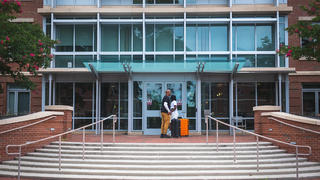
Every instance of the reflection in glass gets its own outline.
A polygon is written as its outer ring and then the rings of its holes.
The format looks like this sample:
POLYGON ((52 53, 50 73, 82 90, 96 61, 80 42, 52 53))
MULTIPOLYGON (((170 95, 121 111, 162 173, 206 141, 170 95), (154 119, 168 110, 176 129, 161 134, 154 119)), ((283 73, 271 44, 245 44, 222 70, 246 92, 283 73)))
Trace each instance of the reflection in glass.
POLYGON ((30 110, 29 107, 30 109, 30 93, 28 92, 18 92, 18 115, 21 115, 28 114, 30 110))
POLYGON ((258 54, 257 57, 257 67, 275 67, 275 55, 264 55, 258 54))
POLYGON ((134 86, 133 93, 133 117, 142 117, 142 93, 143 85, 141 81, 134 81, 133 86, 134 86))
POLYGON ((56 93, 55 104, 58 105, 66 105, 73 106, 73 83, 56 83, 55 86, 56 86, 55 89, 56 90, 55 95, 56 93))
POLYGON ((154 24, 146 24, 146 51, 154 51, 154 24))
POLYGON ((161 128, 161 118, 159 117, 147 117, 147 127, 148 129, 153 128, 157 128, 155 129, 161 128))
POLYGON ((92 99, 93 91, 93 84, 91 83, 75 83, 75 100, 74 113, 76 117, 90 117, 92 116, 93 98, 92 99))
MULTIPOLYGON (((194 81, 187 81, 187 116, 188 118, 195 117, 196 117, 196 82, 194 81)), ((190 125, 190 122, 189 123, 190 125)), ((194 126, 195 128, 195 125, 194 126)))
POLYGON ((150 82, 146 83, 147 97, 147 110, 160 110, 162 98, 162 84, 160 83, 155 83, 150 82))
POLYGON ((184 34, 183 25, 179 24, 176 24, 174 28, 175 42, 175 51, 183 51, 184 49, 184 34))
POLYGON ((75 58, 75 67, 85 67, 83 63, 86 62, 92 62, 93 60, 93 56, 91 55, 81 56, 83 55, 76 55, 75 58))
POLYGON ((258 106, 265 105, 274 105, 276 104, 276 100, 275 99, 276 95, 275 91, 276 91, 275 87, 275 83, 273 82, 258 82, 257 85, 257 92, 258 102, 258 106))
POLYGON ((120 51, 131 51, 131 25, 125 24, 121 24, 120 27, 120 51))
POLYGON ((210 27, 211 39, 211 50, 214 51, 227 51, 228 49, 229 40, 228 39, 228 26, 226 25, 215 25, 210 27))
POLYGON ((73 50, 73 25, 57 25, 56 28, 56 40, 60 41, 61 42, 56 45, 56 51, 59 52, 72 52, 73 50))
POLYGON ((93 51, 93 25, 75 25, 75 51, 93 51))
POLYGON ((254 26, 244 25, 239 25, 237 26, 236 27, 236 37, 237 51, 254 51, 255 47, 255 37, 254 26))
POLYGON ((132 25, 133 27, 133 51, 142 51, 142 38, 143 40, 142 36, 143 38, 142 29, 142 25, 140 24, 134 24, 132 25))
POLYGON ((213 112, 215 117, 229 117, 229 84, 227 83, 211 83, 211 112, 213 112))
POLYGON ((197 34, 198 42, 198 51, 208 51, 209 49, 209 26, 207 25, 198 25, 197 30, 198 36, 197 34))
POLYGON ((237 89, 238 111, 238 116, 247 117, 253 117, 253 107, 254 107, 256 102, 255 99, 255 83, 238 83, 237 85, 237 89))
POLYGON ((316 113, 315 115, 315 102, 316 104, 315 99, 315 92, 303 92, 303 114, 304 116, 315 117, 316 113))
POLYGON ((173 51, 173 25, 163 24, 156 24, 156 50, 159 51, 173 51))
POLYGON ((119 37, 118 34, 118 28, 119 30, 117 23, 116 25, 112 24, 102 24, 101 27, 101 50, 104 51, 118 51, 118 41, 119 37))
POLYGON ((167 89, 170 89, 171 91, 171 95, 175 95, 176 97, 177 104, 178 110, 182 110, 182 83, 167 83, 167 89))
POLYGON ((73 66, 73 56, 69 55, 56 55, 54 59, 55 59, 55 67, 57 68, 68 67, 70 64, 72 68, 73 66))
POLYGON ((186 40, 186 50, 189 51, 196 51, 196 35, 197 29, 196 25, 187 25, 186 31, 186 35, 187 39, 186 40))
POLYGON ((257 26, 256 27, 257 47, 257 51, 271 51, 275 49, 274 38, 274 27, 271 25, 259 25, 257 26))
POLYGON ((255 67, 255 55, 237 55, 237 60, 245 60, 245 64, 244 67, 255 67))

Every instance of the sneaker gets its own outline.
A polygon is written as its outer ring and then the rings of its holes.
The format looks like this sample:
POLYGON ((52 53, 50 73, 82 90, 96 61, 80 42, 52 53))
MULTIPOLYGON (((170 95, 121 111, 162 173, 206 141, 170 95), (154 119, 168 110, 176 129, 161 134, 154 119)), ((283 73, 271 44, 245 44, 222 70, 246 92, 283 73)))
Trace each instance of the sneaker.
POLYGON ((171 138, 171 137, 165 134, 163 137, 164 138, 171 138))
POLYGON ((160 138, 164 138, 164 135, 162 134, 161 133, 160 138))

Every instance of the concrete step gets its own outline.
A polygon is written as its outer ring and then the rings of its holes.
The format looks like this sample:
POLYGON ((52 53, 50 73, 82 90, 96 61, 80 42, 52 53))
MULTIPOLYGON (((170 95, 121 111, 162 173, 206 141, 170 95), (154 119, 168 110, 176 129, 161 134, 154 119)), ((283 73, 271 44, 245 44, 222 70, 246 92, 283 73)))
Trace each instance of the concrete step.
MULTIPOLYGON (((77 163, 62 163, 62 169, 88 169, 123 170, 136 170, 155 171, 153 170, 162 171, 169 171, 202 170, 232 170, 236 169, 238 170, 243 169, 241 170, 249 169, 247 170, 253 169, 257 169, 257 164, 241 164, 217 165, 199 165, 187 164, 176 166, 178 165, 152 165, 154 166, 146 165, 142 165, 112 164, 107 166, 104 164, 89 164, 82 162, 77 163)), ((36 163, 28 161, 21 161, 21 166, 28 167, 54 168, 59 168, 59 164, 55 162, 38 162, 36 163)), ((268 164, 259 164, 259 169, 275 169, 292 168, 296 168, 296 162, 290 162, 292 163, 268 164)), ((304 167, 320 166, 320 163, 314 162, 299 162, 299 168, 304 167)), ((5 165, 18 166, 18 160, 15 161, 6 161, 2 163, 5 165)))
MULTIPOLYGON (((90 155, 86 154, 85 157, 87 159, 101 159, 118 160, 122 159, 133 160, 159 160, 157 159, 166 160, 186 160, 190 159, 203 160, 233 160, 234 157, 233 154, 227 155, 216 155, 212 156, 204 155, 186 155, 174 156, 154 155, 138 155, 134 156, 130 155, 102 155, 92 154, 90 155)), ((278 159, 291 157, 295 157, 295 154, 282 153, 266 154, 260 154, 259 152, 259 158, 262 159, 278 159)), ((57 158, 59 154, 55 153, 54 153, 53 153, 31 152, 33 153, 28 153, 27 156, 32 157, 54 158, 57 158)), ((61 154, 62 159, 63 158, 74 159, 82 159, 82 154, 61 154)), ((258 157, 254 154, 237 154, 237 159, 255 159, 258 157)))
MULTIPOLYGON (((153 180, 193 180, 214 179, 218 179, 225 180, 223 179, 232 180, 264 180, 269 179, 267 180, 276 179, 276 180, 283 179, 287 180, 290 179, 295 179, 297 174, 284 174, 278 175, 280 174, 272 175, 245 175, 241 176, 237 175, 236 176, 232 175, 226 176, 203 176, 197 173, 193 176, 170 176, 152 177, 153 180)), ((74 179, 76 180, 81 179, 88 180, 86 179, 97 180, 105 180, 109 179, 116 180, 121 180, 125 179, 130 180, 150 180, 150 177, 146 176, 118 176, 110 175, 112 176, 92 175, 81 175, 65 174, 55 173, 57 174, 39 173, 31 173, 23 172, 20 174, 24 177, 29 178, 40 179, 38 178, 47 179, 74 179)), ((320 173, 300 173, 299 176, 301 178, 315 178, 320 177, 320 173)), ((17 172, 9 171, 0 171, 0 175, 5 176, 12 177, 17 176, 17 172)))
MULTIPOLYGON (((215 148, 216 147, 216 143, 207 143, 209 144, 203 143, 105 143, 104 141, 103 146, 108 147, 112 146, 113 147, 211 147, 215 148)), ((239 142, 241 143, 236 143, 236 146, 243 146, 247 147, 252 146, 256 147, 257 143, 255 142, 239 142)), ((61 145, 67 145, 82 146, 82 142, 75 142, 63 141, 62 140, 61 145)), ((100 147, 102 143, 98 142, 85 142, 85 146, 96 146, 100 147)), ((230 146, 233 147, 233 143, 219 143, 219 146, 224 147, 230 146)), ((269 145, 273 144, 270 142, 259 141, 259 146, 269 145)), ((50 144, 54 145, 58 145, 60 143, 57 141, 55 141, 50 144)))
MULTIPOLYGON (((120 151, 94 150, 87 150, 86 149, 85 154, 90 155, 90 154, 94 155, 98 154, 103 155, 135 155, 133 156, 140 155, 165 155, 169 156, 194 155, 213 155, 211 156, 220 155, 228 155, 233 154, 233 150, 231 151, 226 151, 220 150, 217 152, 216 150, 206 151, 186 151, 188 150, 176 152, 178 151, 140 151, 124 150, 120 151)), ((267 154, 282 153, 286 152, 285 150, 277 149, 261 149, 258 154, 267 154)), ((77 150, 63 149, 61 151, 64 154, 82 154, 82 149, 77 150)), ((44 148, 40 149, 37 149, 36 152, 53 153, 58 153, 59 151, 58 149, 51 149, 44 148)), ((236 153, 239 154, 256 154, 257 151, 255 149, 238 151, 238 149, 236 149, 236 153)))
MULTIPOLYGON (((214 160, 216 161, 208 160, 196 160, 198 159, 190 160, 160 160, 162 159, 156 160, 126 160, 128 159, 120 160, 98 159, 87 159, 85 158, 84 160, 80 159, 68 159, 62 158, 62 163, 79 164, 83 163, 90 164, 103 164, 107 166, 108 165, 114 164, 135 165, 178 165, 184 165, 188 164, 197 165, 227 165, 232 164, 234 163, 233 159, 231 160, 214 160)), ((296 157, 291 157, 293 158, 269 159, 261 159, 258 163, 265 164, 288 163, 291 163, 296 161, 296 157)), ((44 158, 24 156, 20 159, 24 161, 39 162, 43 162, 58 163, 58 158, 44 158)), ((258 160, 254 159, 243 159, 239 160, 235 160, 237 164, 256 164, 258 160)), ((300 158, 298 160, 301 162, 308 160, 305 158, 300 158)))
MULTIPOLYGON (((30 167, 26 167, 22 166, 21 168, 21 172, 36 173, 58 174, 56 173, 64 174, 83 175, 87 175, 118 176, 148 176, 152 179, 153 177, 170 176, 175 176, 173 177, 182 176, 193 176, 196 174, 200 174, 203 176, 221 176, 252 175, 264 175, 287 174, 296 174, 296 168, 271 169, 262 169, 258 171, 257 170, 249 169, 242 170, 234 169, 232 171, 228 170, 189 170, 185 171, 185 170, 178 171, 172 170, 173 171, 165 170, 155 170, 151 171, 139 170, 111 170, 87 169, 89 168, 81 169, 74 169, 62 168, 60 172, 58 168, 50 168, 30 167)), ((302 167, 298 169, 300 173, 320 173, 320 166, 312 166, 310 167, 302 167)), ((0 165, 0 171, 17 171, 17 166, 4 165, 0 165)))
MULTIPOLYGON (((159 152, 164 151, 168 152, 173 151, 173 152, 182 151, 198 151, 196 152, 203 151, 216 151, 216 147, 164 147, 128 147, 106 146, 108 147, 102 146, 103 151, 149 151, 147 152, 153 151, 157 151, 159 152)), ((258 148, 255 146, 248 146, 250 147, 244 146, 235 146, 236 151, 246 151, 255 150, 258 148)), ((68 150, 82 150, 83 147, 81 146, 67 145, 63 145, 62 147, 61 145, 61 149, 68 150)), ((278 149, 278 146, 266 145, 264 146, 259 146, 259 150, 267 150, 278 149)), ((233 146, 219 146, 219 151, 233 151, 233 146)), ((97 146, 85 146, 85 150, 92 151, 97 150, 101 150, 101 147, 97 146)), ((48 145, 43 147, 45 148, 43 149, 57 149, 60 147, 57 145, 48 145)))

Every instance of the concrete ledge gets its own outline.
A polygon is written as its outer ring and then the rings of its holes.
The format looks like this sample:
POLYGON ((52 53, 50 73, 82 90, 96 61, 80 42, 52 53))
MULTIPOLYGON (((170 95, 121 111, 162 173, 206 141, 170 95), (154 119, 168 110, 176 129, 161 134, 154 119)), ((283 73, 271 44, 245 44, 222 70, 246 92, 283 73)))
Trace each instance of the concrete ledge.
POLYGON ((62 105, 54 105, 50 106, 45 106, 45 110, 48 111, 61 111, 68 110, 73 111, 73 107, 72 106, 62 105))
POLYGON ((282 119, 292 121, 303 123, 309 124, 316 125, 320 126, 320 120, 306 117, 290 114, 282 112, 264 112, 266 113, 262 113, 261 116, 271 116, 273 117, 282 119))
POLYGON ((253 107, 253 111, 280 111, 281 107, 280 109, 280 106, 271 106, 267 105, 265 106, 257 106, 253 107))
POLYGON ((320 71, 298 71, 294 73, 289 73, 290 76, 320 76, 320 71))
POLYGON ((255 67, 251 68, 243 68, 238 72, 244 73, 248 72, 249 73, 292 73, 296 72, 295 68, 278 67, 255 67))
POLYGON ((28 121, 33 120, 45 118, 51 116, 57 115, 62 116, 64 115, 64 112, 47 111, 43 111, 45 112, 39 112, 27 115, 16 117, 15 117, 4 119, 0 121, 0 125, 4 125, 11 124, 15 123, 28 121))
POLYGON ((37 72, 42 73, 90 73, 90 71, 86 68, 48 68, 44 69, 42 68, 37 72))

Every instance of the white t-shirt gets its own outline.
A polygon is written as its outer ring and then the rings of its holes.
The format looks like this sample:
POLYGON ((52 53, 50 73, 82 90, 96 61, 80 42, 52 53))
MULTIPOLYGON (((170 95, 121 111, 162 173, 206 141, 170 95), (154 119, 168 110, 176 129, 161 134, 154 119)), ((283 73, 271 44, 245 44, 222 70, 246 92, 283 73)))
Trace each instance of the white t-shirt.
MULTIPOLYGON (((171 119, 178 119, 178 115, 179 116, 177 108, 176 107, 175 111, 173 111, 171 115, 171 119)), ((173 109, 175 105, 176 106, 177 106, 177 102, 175 100, 171 102, 170 109, 173 109)))

